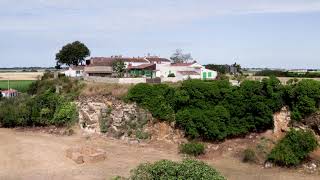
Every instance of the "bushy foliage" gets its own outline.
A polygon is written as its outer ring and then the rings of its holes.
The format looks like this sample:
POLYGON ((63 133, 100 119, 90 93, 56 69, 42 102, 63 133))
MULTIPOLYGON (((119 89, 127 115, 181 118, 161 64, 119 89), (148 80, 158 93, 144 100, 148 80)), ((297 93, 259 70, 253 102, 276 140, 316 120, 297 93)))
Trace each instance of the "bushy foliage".
POLYGON ((173 120, 174 111, 171 105, 171 101, 173 97, 174 91, 174 89, 164 84, 151 85, 147 84, 139 84, 135 86, 128 92, 127 99, 131 100, 136 102, 150 111, 154 117, 158 118, 161 120, 173 120))
POLYGON ((23 126, 27 125, 30 114, 28 110, 29 109, 26 103, 23 103, 30 100, 26 97, 22 96, 18 98, 13 98, 7 99, 9 98, 3 98, 0 102, 0 126, 8 128, 15 127, 16 125, 23 126))
POLYGON ((78 116, 76 106, 71 101, 76 97, 78 92, 81 88, 77 81, 70 80, 64 77, 56 80, 50 79, 45 79, 40 81, 36 81, 29 90, 29 93, 33 96, 24 95, 13 98, 8 99, 4 99, 0 103, 0 125, 3 127, 30 126, 48 126, 46 125, 65 126, 70 125, 76 121, 78 116), (55 88, 56 84, 61 85, 62 89, 60 94, 55 93, 55 88))
POLYGON ((300 120, 308 115, 312 114, 312 113, 316 112, 319 107, 320 103, 320 82, 318 81, 307 79, 308 80, 303 80, 295 84, 286 87, 287 94, 286 97, 287 104, 289 105, 293 112, 292 113, 292 118, 295 120, 300 120))
POLYGON ((167 160, 163 160, 150 164, 151 163, 142 164, 135 169, 131 173, 131 177, 128 179, 135 180, 161 180, 168 179, 172 180, 187 179, 196 179, 225 180, 225 178, 218 173, 215 169, 204 163, 199 161, 193 160, 184 160, 183 162, 179 163, 167 160))
POLYGON ((64 102, 57 108, 55 113, 51 121, 50 120, 50 124, 57 126, 71 125, 76 122, 78 117, 76 105, 74 103, 68 102, 64 102))
POLYGON ((300 164, 302 160, 304 160, 308 155, 311 152, 317 148, 318 144, 317 140, 314 135, 311 131, 296 130, 292 130, 280 141, 279 141, 268 156, 268 160, 282 166, 295 166, 300 164))
POLYGON ((167 76, 170 77, 176 77, 174 73, 171 73, 167 76))
POLYGON ((204 144, 195 142, 191 142, 189 143, 181 144, 180 147, 180 153, 186 154, 194 156, 198 156, 202 154, 204 154, 205 148, 204 144))
POLYGON ((285 105, 289 105, 292 110, 293 119, 299 120, 316 111, 320 103, 320 82, 312 80, 304 80, 297 83, 284 86, 275 76, 258 81, 245 81, 241 83, 240 87, 231 86, 229 82, 223 80, 211 81, 191 80, 185 81, 178 87, 173 88, 163 84, 159 85, 140 84, 133 87, 128 94, 127 99, 136 102, 151 112, 154 117, 163 120, 176 121, 176 126, 184 130, 187 136, 191 138, 200 138, 219 141, 229 137, 235 137, 244 135, 250 132, 258 132, 273 128, 273 113, 277 112, 285 105))
POLYGON ((316 78, 320 77, 320 73, 318 72, 312 72, 300 73, 284 71, 276 70, 265 70, 255 73, 255 76, 269 76, 284 77, 288 77, 305 78, 316 78))

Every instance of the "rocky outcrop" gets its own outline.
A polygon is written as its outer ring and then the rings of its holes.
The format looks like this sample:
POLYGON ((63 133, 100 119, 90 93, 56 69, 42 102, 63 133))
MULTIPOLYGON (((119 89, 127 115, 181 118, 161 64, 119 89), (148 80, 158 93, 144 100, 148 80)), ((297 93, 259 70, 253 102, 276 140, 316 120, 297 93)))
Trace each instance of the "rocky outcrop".
POLYGON ((281 138, 289 129, 289 124, 291 120, 291 112, 290 112, 288 107, 284 107, 278 112, 274 113, 273 117, 274 123, 274 128, 273 132, 275 137, 277 138, 281 138))
POLYGON ((99 133, 97 134, 104 133, 110 136, 125 139, 123 138, 133 137, 137 136, 138 133, 140 136, 148 122, 152 121, 152 117, 151 114, 139 107, 134 103, 130 104, 124 102, 110 96, 93 96, 89 97, 81 97, 78 102, 79 114, 79 124, 82 130, 89 134, 99 133))
POLYGON ((303 122, 306 126, 315 131, 315 134, 316 132, 319 136, 320 134, 320 112, 317 112, 313 114, 303 120, 303 122))

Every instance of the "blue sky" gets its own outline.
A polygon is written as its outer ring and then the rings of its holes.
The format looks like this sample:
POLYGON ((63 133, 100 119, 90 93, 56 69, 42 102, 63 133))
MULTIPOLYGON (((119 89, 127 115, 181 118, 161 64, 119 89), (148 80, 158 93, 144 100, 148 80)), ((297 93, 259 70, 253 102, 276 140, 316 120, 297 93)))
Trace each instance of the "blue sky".
POLYGON ((159 1, 151 0, 25 0, 0 0, 0 52, 2 56, 0 67, 27 66, 53 66, 55 62, 55 54, 64 44, 77 40, 84 42, 90 48, 92 56, 108 56, 121 54, 125 56, 142 56, 147 54, 160 55, 168 58, 178 47, 189 53, 202 64, 213 63, 229 64, 236 61, 246 67, 314 68, 320 68, 320 0, 163 0, 159 1))

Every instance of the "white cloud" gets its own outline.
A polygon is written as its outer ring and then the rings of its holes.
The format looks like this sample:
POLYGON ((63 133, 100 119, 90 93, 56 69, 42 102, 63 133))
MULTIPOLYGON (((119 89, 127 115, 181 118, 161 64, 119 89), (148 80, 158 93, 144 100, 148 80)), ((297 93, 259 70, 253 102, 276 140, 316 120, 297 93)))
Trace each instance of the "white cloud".
POLYGON ((195 20, 216 16, 258 13, 298 13, 320 11, 320 0, 171 0, 164 1, 144 0, 109 0, 105 1, 97 0, 6 0, 0 0, 0 5, 3 9, 0 13, 0 20, 2 24, 0 30, 23 30, 27 31, 38 30, 53 30, 58 31, 62 29, 72 29, 79 28, 99 30, 111 32, 113 31, 138 30, 151 27, 158 28, 164 28, 191 22, 195 20))

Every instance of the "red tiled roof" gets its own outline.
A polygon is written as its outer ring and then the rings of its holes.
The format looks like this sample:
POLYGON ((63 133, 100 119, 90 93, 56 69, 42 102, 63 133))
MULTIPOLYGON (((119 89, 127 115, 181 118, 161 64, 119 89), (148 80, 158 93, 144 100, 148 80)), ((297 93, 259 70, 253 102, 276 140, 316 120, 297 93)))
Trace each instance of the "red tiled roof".
POLYGON ((144 64, 137 66, 133 66, 129 65, 128 68, 129 69, 143 69, 148 68, 155 69, 156 68, 155 64, 144 64))
POLYGON ((19 91, 12 89, 8 90, 5 90, 1 91, 2 93, 7 94, 13 93, 17 93, 19 91))
POLYGON ((172 63, 171 66, 190 66, 194 64, 195 63, 172 63))
POLYGON ((200 73, 193 71, 179 71, 177 72, 183 75, 200 75, 200 73))

